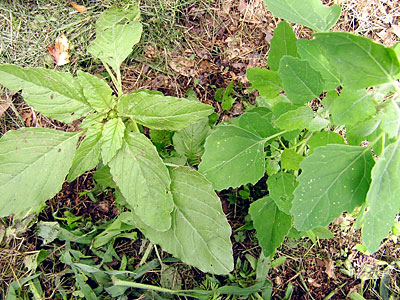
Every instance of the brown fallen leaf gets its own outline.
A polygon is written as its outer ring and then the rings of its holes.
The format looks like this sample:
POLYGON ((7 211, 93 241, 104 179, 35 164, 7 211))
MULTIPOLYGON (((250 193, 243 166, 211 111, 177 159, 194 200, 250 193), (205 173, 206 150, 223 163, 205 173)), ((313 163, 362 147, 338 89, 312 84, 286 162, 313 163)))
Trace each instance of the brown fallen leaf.
POLYGON ((11 100, 9 98, 5 99, 1 98, 0 101, 0 117, 2 117, 3 113, 9 108, 11 104, 11 100))
POLYGON ((48 50, 50 54, 54 60, 56 64, 56 65, 60 66, 69 63, 69 60, 70 56, 68 52, 69 48, 69 42, 65 35, 63 34, 57 38, 54 46, 52 45, 48 46, 48 50))
POLYGON ((80 13, 85 13, 87 12, 87 8, 85 6, 79 5, 74 2, 70 0, 69 1, 70 5, 76 10, 80 13))

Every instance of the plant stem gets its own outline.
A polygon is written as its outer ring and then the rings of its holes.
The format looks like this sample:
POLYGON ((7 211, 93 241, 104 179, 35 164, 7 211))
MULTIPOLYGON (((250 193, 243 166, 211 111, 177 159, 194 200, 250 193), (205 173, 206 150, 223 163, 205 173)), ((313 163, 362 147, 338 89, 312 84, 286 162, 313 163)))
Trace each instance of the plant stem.
POLYGON ((117 90, 118 96, 120 96, 123 94, 121 93, 120 95, 118 87, 119 83, 118 85, 118 80, 117 80, 109 66, 103 61, 102 62, 106 70, 110 76, 112 81, 114 85, 117 90))
POLYGON ((120 69, 118 67, 117 73, 116 71, 118 85, 116 86, 118 95, 119 97, 123 95, 122 86, 122 82, 120 69))
POLYGON ((149 241, 149 243, 143 256, 139 264, 139 266, 143 265, 146 261, 147 259, 150 254, 153 247, 153 243, 149 241))
POLYGON ((151 290, 159 292, 166 293, 183 296, 192 296, 183 292, 185 291, 175 290, 173 290, 156 286, 129 281, 122 280, 118 279, 114 274, 112 277, 112 281, 114 285, 119 286, 131 287, 136 288, 142 289, 151 290))
POLYGON ((283 134, 289 131, 285 130, 283 131, 282 131, 266 138, 265 137, 264 142, 266 142, 272 139, 276 139, 274 138, 278 137, 283 134))
POLYGON ((140 133, 140 131, 136 122, 136 120, 135 122, 132 118, 131 120, 133 128, 136 133, 140 133))

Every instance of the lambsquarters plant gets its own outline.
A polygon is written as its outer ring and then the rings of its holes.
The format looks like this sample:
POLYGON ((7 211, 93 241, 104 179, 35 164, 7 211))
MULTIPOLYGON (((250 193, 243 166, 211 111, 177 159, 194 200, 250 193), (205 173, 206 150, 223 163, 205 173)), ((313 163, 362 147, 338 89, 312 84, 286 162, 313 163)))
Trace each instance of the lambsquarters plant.
POLYGON ((388 236, 400 208, 400 90, 398 80, 400 76, 400 42, 390 48, 376 43, 367 38, 344 32, 327 32, 336 22, 340 14, 340 6, 325 7, 319 0, 265 0, 267 7, 276 16, 311 28, 316 31, 311 40, 303 39, 297 40, 291 26, 283 20, 276 28, 271 42, 268 60, 269 69, 248 69, 247 76, 253 87, 259 91, 258 106, 226 124, 219 125, 206 140, 204 154, 198 170, 213 183, 215 189, 235 188, 248 183, 255 184, 267 173, 268 195, 252 203, 249 212, 254 222, 259 242, 266 256, 271 256, 287 234, 299 231, 311 233, 319 231, 344 212, 353 212, 357 207, 359 212, 358 225, 362 227, 362 240, 370 253, 377 251, 382 240, 388 236), (345 132, 345 139, 336 132, 345 132))
POLYGON ((206 272, 225 274, 233 269, 232 249, 230 241, 231 229, 222 211, 220 202, 211 185, 202 174, 189 167, 168 168, 158 154, 154 145, 139 129, 138 124, 152 129, 177 131, 205 118, 213 112, 212 107, 196 101, 164 96, 160 93, 141 90, 128 94, 122 93, 120 66, 131 52, 133 45, 139 42, 142 31, 138 7, 127 10, 111 9, 103 13, 96 23, 96 38, 88 50, 95 57, 101 60, 110 75, 116 92, 102 79, 79 70, 76 77, 70 74, 39 68, 23 68, 13 65, 0 65, 0 83, 14 92, 21 90, 25 101, 44 116, 66 123, 82 118, 81 131, 67 132, 43 128, 24 128, 6 133, 0 140, 0 216, 15 215, 19 217, 40 211, 47 200, 59 192, 65 179, 71 181, 100 163, 108 168, 117 187, 125 199, 133 221, 153 243, 159 244, 167 251, 186 262, 206 272))

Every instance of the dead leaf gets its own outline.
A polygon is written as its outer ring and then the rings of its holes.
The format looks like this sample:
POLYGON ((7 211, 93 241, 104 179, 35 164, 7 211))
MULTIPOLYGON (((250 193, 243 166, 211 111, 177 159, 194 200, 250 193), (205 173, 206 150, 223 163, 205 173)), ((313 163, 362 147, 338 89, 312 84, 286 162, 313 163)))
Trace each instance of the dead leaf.
POLYGON ((69 1, 70 5, 76 10, 80 13, 85 13, 87 12, 87 8, 85 6, 79 5, 74 2, 70 0, 69 1))
POLYGON ((0 102, 0 117, 2 117, 3 113, 9 108, 11 104, 11 100, 8 98, 6 99, 1 99, 0 102))
POLYGON ((69 60, 70 56, 68 52, 69 48, 69 42, 65 35, 63 34, 57 38, 54 46, 52 45, 48 46, 48 50, 50 54, 54 60, 56 64, 56 65, 60 66, 69 63, 69 60))
POLYGON ((179 56, 181 57, 176 57, 171 59, 169 63, 169 65, 173 70, 181 75, 188 77, 195 76, 197 75, 197 72, 194 67, 195 65, 195 61, 191 59, 185 57, 179 56))
POLYGON ((328 261, 327 263, 325 260, 324 264, 325 262, 325 272, 329 278, 335 278, 335 277, 334 270, 335 272, 335 267, 332 261, 328 261))

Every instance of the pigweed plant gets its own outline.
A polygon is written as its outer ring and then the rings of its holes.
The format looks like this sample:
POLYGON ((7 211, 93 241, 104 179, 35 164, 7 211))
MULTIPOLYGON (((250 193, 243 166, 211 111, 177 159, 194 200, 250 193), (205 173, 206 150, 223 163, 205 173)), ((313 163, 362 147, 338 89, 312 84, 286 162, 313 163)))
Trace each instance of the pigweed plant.
POLYGON ((231 231, 215 191, 257 182, 267 173, 268 194, 250 204, 250 212, 264 256, 271 257, 288 233, 315 235, 344 212, 358 211, 358 226, 362 228, 362 239, 370 253, 377 251, 382 240, 388 236, 400 207, 400 110, 399 105, 400 45, 385 47, 366 38, 343 32, 328 32, 338 19, 341 9, 336 5, 325 7, 317 0, 309 0, 306 5, 300 0, 265 0, 267 6, 277 17, 306 26, 314 30, 313 38, 297 40, 290 25, 283 20, 275 30, 268 58, 269 69, 251 68, 246 74, 254 89, 258 90, 257 106, 211 131, 206 120, 214 109, 196 101, 165 96, 155 91, 139 90, 126 95, 122 93, 120 66, 140 39, 142 28, 137 7, 128 11, 112 9, 104 13, 97 22, 96 39, 88 51, 102 62, 110 76, 116 92, 104 81, 81 71, 76 76, 44 69, 25 69, 12 65, 0 65, 0 82, 11 91, 21 90, 27 103, 46 116, 66 123, 83 118, 80 131, 72 133, 40 128, 25 128, 8 132, 0 139, 0 216, 14 215, 20 216, 39 211, 45 202, 59 191, 66 177, 68 181, 100 165, 95 174, 95 180, 113 179, 106 184, 115 188, 118 201, 126 206, 125 216, 153 242, 185 262, 207 272, 225 274, 234 269, 230 239, 231 231), (198 171, 186 166, 167 164, 161 159, 156 149, 157 130, 174 131, 174 146, 187 156, 191 165, 202 155, 198 171), (142 125, 154 131, 152 143, 141 131, 142 125), (204 154, 201 144, 207 135, 204 154))
POLYGON ((42 210, 45 201, 59 192, 66 177, 70 181, 101 164, 95 178, 102 179, 112 176, 112 181, 130 214, 131 220, 152 242, 159 244, 167 251, 204 271, 220 274, 227 273, 233 269, 232 247, 230 241, 231 229, 222 211, 221 204, 210 183, 203 175, 190 167, 178 166, 167 167, 159 155, 154 145, 140 130, 140 125, 155 130, 178 131, 206 118, 213 112, 212 107, 192 100, 164 96, 159 92, 139 90, 123 95, 120 67, 141 37, 142 28, 138 6, 127 10, 111 9, 103 13, 96 23, 96 38, 88 50, 93 56, 101 61, 111 77, 116 92, 102 79, 79 70, 76 77, 70 74, 39 68, 23 68, 13 65, 0 65, 0 83, 14 92, 22 90, 22 94, 27 103, 45 116, 67 123, 83 118, 80 131, 66 132, 43 128, 24 128, 7 132, 0 140, 0 216, 14 215, 19 217, 42 210))
POLYGON ((252 68, 247 71, 248 79, 260 95, 257 100, 258 106, 226 124, 219 125, 206 140, 205 151, 198 169, 213 185, 216 190, 256 183, 267 173, 268 195, 252 203, 249 212, 253 220, 259 242, 266 257, 274 254, 286 235, 301 232, 319 232, 344 212, 359 211, 357 225, 362 228, 362 240, 370 253, 377 251, 382 240, 388 236, 400 207, 400 110, 399 106, 400 42, 393 47, 385 47, 364 37, 342 32, 326 32, 336 23, 341 11, 340 6, 325 7, 317 0, 310 0, 306 6, 301 0, 265 0, 267 7, 276 16, 308 27, 316 31, 311 40, 303 39, 297 40, 291 26, 284 21, 280 22, 271 41, 268 59, 269 69, 252 68))

